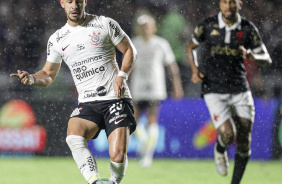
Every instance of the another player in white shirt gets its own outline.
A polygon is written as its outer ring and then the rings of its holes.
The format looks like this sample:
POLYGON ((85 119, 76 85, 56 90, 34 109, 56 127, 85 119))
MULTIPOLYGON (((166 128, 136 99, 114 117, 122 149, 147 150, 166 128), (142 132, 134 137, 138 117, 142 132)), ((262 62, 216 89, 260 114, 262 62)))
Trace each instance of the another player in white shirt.
POLYGON ((68 65, 74 80, 79 95, 78 99, 79 105, 73 112, 68 123, 67 136, 66 140, 72 152, 73 157, 85 179, 91 184, 99 178, 96 161, 87 146, 89 140, 98 136, 101 129, 105 129, 108 137, 109 145, 109 152, 111 160, 110 166, 111 178, 118 183, 120 183, 125 173, 128 164, 127 155, 129 136, 136 129, 136 123, 133 114, 133 105, 128 87, 126 81, 135 63, 137 53, 129 38, 120 27, 117 22, 110 18, 87 14, 85 11, 87 0, 60 0, 61 5, 64 9, 68 20, 65 26, 58 30, 50 37, 47 47, 47 60, 42 70, 32 75, 25 71, 18 70, 16 74, 10 75, 16 77, 24 84, 40 86, 48 86, 54 81, 61 65, 62 59, 68 65), (115 57, 115 47, 124 54, 120 72, 115 57))
POLYGON ((138 31, 140 32, 140 36, 135 37, 132 40, 139 54, 138 60, 130 78, 130 85, 135 103, 134 104, 135 118, 138 120, 142 111, 147 111, 148 121, 148 125, 146 129, 142 124, 138 124, 135 136, 140 139, 142 143, 141 152, 141 158, 140 163, 142 167, 148 167, 152 164, 153 156, 158 138, 158 116, 159 102, 167 98, 165 75, 165 67, 168 66, 172 79, 174 92, 174 96, 179 98, 183 96, 183 92, 178 67, 175 61, 175 57, 168 41, 161 37, 155 35, 156 30, 157 30, 155 21, 152 16, 146 15, 140 15, 137 20, 138 31))

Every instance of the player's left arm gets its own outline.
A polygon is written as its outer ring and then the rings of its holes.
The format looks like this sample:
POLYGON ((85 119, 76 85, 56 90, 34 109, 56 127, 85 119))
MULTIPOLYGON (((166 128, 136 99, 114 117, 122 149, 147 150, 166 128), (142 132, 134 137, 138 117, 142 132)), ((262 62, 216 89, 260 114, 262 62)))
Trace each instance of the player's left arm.
POLYGON ((255 62, 261 66, 269 66, 272 62, 271 58, 268 52, 266 47, 263 42, 259 32, 256 26, 251 22, 250 23, 250 33, 247 37, 248 43, 250 43, 246 45, 247 48, 243 47, 245 46, 240 46, 241 51, 242 49, 243 54, 243 58, 250 60, 255 62))
POLYGON ((116 45, 116 47, 119 51, 123 53, 124 56, 122 62, 121 68, 119 73, 114 83, 114 87, 115 93, 118 99, 122 94, 123 94, 125 89, 124 90, 123 83, 123 79, 128 79, 128 76, 131 72, 135 64, 137 57, 137 53, 136 49, 132 43, 129 37, 126 35, 119 44, 116 45))
POLYGON ((262 47, 262 51, 258 52, 259 53, 255 53, 250 49, 246 49, 242 46, 240 46, 241 51, 242 49, 243 54, 243 58, 248 59, 248 60, 256 62, 258 65, 263 66, 269 66, 272 62, 271 58, 264 44, 260 47, 262 47))

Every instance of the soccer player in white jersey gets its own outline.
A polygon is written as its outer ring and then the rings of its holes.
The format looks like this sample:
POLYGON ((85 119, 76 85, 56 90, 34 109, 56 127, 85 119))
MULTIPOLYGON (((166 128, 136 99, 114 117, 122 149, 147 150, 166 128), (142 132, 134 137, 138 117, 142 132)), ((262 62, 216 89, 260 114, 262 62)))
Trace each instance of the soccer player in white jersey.
POLYGON ((105 129, 109 143, 110 166, 111 178, 120 184, 128 165, 127 154, 128 144, 130 134, 136 129, 136 123, 133 114, 133 105, 128 87, 126 81, 135 63, 137 56, 137 52, 130 39, 115 20, 102 16, 93 15, 85 13, 85 7, 88 0, 60 0, 60 4, 65 11, 67 18, 67 22, 63 27, 52 34, 48 42, 47 49, 47 60, 42 70, 34 74, 30 74, 26 71, 18 70, 17 73, 10 75, 18 78, 23 84, 27 84, 39 86, 48 86, 54 81, 61 65, 62 59, 68 65, 74 80, 79 95, 78 99, 79 103, 77 108, 73 112, 69 120, 68 125, 66 141, 69 146, 77 166, 88 183, 92 184, 95 180, 99 179, 99 175, 94 157, 89 150, 87 144, 89 140, 98 136, 101 129, 105 129), (119 70, 115 57, 115 47, 125 55, 122 62, 121 70, 119 70))
POLYGON ((141 34, 131 40, 136 48, 139 54, 138 60, 135 66, 130 79, 130 86, 132 91, 132 95, 135 102, 134 105, 135 117, 137 121, 139 119, 142 111, 146 111, 148 119, 148 126, 146 127, 142 124, 138 124, 135 135, 141 141, 142 145, 140 151, 141 156, 140 165, 143 167, 147 167, 151 166, 159 133, 158 121, 158 116, 159 102, 167 98, 165 75, 165 66, 168 66, 170 72, 172 77, 174 97, 179 98, 183 96, 183 92, 178 67, 175 61, 175 57, 171 48, 167 40, 154 34, 157 30, 155 19, 149 15, 145 14, 137 17, 137 31, 141 34))

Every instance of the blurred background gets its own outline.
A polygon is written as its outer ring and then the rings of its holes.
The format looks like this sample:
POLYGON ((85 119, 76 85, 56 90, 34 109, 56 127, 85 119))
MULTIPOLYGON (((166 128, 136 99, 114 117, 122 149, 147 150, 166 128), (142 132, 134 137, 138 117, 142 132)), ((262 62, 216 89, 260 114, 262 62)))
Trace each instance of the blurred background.
MULTIPOLYGON (((6 1, 0 0, 0 123, 0 155, 20 155, 71 156, 70 150, 65 142, 66 130, 68 118, 77 103, 77 93, 71 76, 67 66, 63 64, 56 80, 51 86, 44 88, 22 85, 14 78, 9 77, 9 73, 13 73, 20 69, 33 73, 41 69, 45 63, 47 42, 50 35, 66 23, 66 17, 64 11, 61 7, 58 0, 12 0, 6 1)), ((211 123, 207 109, 203 101, 200 97, 200 85, 190 83, 191 71, 185 53, 185 46, 190 40, 191 34, 197 22, 209 16, 217 14, 219 10, 217 0, 114 0, 106 0, 100 1, 88 0, 87 13, 108 16, 116 20, 130 37, 135 37, 134 22, 137 15, 144 11, 150 12, 157 19, 158 34, 164 37, 170 42, 180 68, 182 83, 184 87, 185 97, 177 102, 170 98, 162 102, 160 117, 160 136, 156 152, 156 157, 165 158, 213 158, 213 145, 215 141, 216 133, 211 123)), ((267 68, 260 68, 254 63, 246 61, 247 76, 255 99, 256 111, 256 118, 254 127, 252 148, 253 153, 251 158, 261 160, 282 159, 282 153, 282 67, 282 0, 244 0, 241 15, 254 23, 258 28, 265 44, 272 58, 273 64, 267 68)), ((107 140, 105 136, 100 136, 98 140, 88 143, 95 156, 108 156, 107 147, 107 140)), ((139 145, 138 141, 132 137, 130 141, 129 156, 136 157, 136 151, 139 145)), ((171 95, 170 85, 170 77, 167 76, 168 91, 171 95)), ((231 146, 230 155, 235 153, 231 146)), ((117 54, 119 62, 122 55, 117 54)))

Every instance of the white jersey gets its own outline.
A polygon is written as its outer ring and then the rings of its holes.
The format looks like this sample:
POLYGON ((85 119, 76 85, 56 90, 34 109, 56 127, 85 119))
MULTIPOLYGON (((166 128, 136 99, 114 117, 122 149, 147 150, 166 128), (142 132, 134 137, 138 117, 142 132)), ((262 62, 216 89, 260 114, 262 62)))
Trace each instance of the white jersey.
MULTIPOLYGON (((119 71, 118 65, 116 59, 115 47, 126 35, 117 22, 110 18, 106 17, 87 14, 85 22, 79 26, 73 27, 67 23, 60 29, 55 32, 49 39, 47 47, 47 61, 55 63, 59 63, 63 60, 68 66, 70 70, 78 92, 78 101, 83 103, 91 101, 116 99, 113 86, 115 80, 119 71)), ((124 94, 121 98, 131 98, 131 96, 127 85, 124 79, 124 86, 126 90, 124 94)))
POLYGON ((131 75, 130 88, 131 86, 132 95, 134 100, 162 100, 167 98, 166 86, 165 75, 165 66, 175 63, 175 57, 168 41, 161 37, 154 35, 149 41, 145 41, 141 36, 131 39, 138 53, 138 57, 135 65, 131 75))

